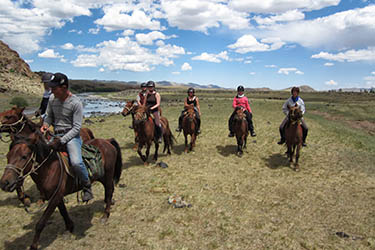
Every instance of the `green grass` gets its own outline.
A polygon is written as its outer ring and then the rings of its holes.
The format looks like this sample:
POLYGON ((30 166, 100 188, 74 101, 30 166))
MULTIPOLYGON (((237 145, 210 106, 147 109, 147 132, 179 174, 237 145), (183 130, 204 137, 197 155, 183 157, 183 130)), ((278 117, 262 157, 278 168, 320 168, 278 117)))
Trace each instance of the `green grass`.
MULTIPOLYGON (((242 159, 235 155, 236 145, 234 138, 228 138, 227 122, 232 110, 231 105, 233 93, 205 92, 200 95, 202 114, 202 135, 198 138, 195 152, 183 154, 183 135, 174 134, 177 140, 171 156, 160 154, 160 159, 170 166, 164 170, 152 164, 145 166, 133 150, 134 134, 128 127, 131 122, 130 117, 114 116, 90 119, 95 123, 89 126, 97 137, 104 138, 114 137, 121 144, 124 167, 120 185, 116 187, 114 197, 116 201, 107 225, 102 225, 99 220, 104 207, 104 190, 100 183, 93 184, 95 200, 87 205, 77 205, 75 194, 66 197, 68 211, 76 226, 74 234, 64 233, 64 224, 60 214, 56 211, 41 236, 42 249, 290 249, 375 249, 375 178, 374 161, 375 138, 363 129, 355 129, 339 119, 327 119, 325 115, 341 117, 345 120, 356 119, 357 111, 350 114, 345 110, 365 109, 357 114, 371 120, 374 114, 366 106, 375 105, 364 97, 362 103, 347 103, 343 97, 324 100, 324 96, 310 94, 304 98, 307 106, 306 121, 310 129, 307 148, 302 149, 300 161, 301 171, 297 173, 292 170, 284 154, 285 148, 276 144, 278 137, 278 127, 283 118, 281 107, 283 100, 278 100, 274 94, 260 93, 249 93, 257 137, 248 139, 248 147, 242 159), (167 198, 174 194, 184 196, 185 200, 192 204, 191 208, 174 209, 167 202, 167 198), (336 232, 345 232, 351 237, 346 239, 336 236, 336 232)), ((20 206, 15 193, 0 192, 0 249, 24 249, 31 244, 35 225, 41 214, 29 215, 20 206)), ((163 115, 168 118, 172 131, 177 127, 177 119, 182 107, 182 98, 187 94, 181 91, 166 90, 163 94, 163 115)), ((25 189, 35 200, 39 194, 31 180, 26 179, 25 189)), ((1 143, 0 148, 1 152, 0 163, 5 167, 8 145, 1 143)), ((120 92, 116 96, 126 99, 132 95, 120 92)))

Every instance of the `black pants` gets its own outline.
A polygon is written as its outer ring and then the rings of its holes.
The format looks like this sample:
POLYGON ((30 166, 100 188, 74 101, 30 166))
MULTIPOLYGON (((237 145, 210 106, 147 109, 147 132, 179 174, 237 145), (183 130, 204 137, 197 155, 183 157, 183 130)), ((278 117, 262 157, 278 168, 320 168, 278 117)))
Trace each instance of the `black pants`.
MULTIPOLYGON (((254 132, 254 128, 252 120, 252 113, 251 113, 246 110, 245 112, 244 110, 245 116, 246 114, 246 119, 248 123, 248 128, 251 134, 252 133, 254 132)), ((234 119, 234 115, 236 114, 235 110, 230 117, 229 120, 228 124, 229 130, 232 134, 233 133, 235 132, 233 131, 232 130, 234 119)))
MULTIPOLYGON (((200 118, 199 113, 195 108, 194 110, 197 122, 197 130, 200 130, 200 126, 201 122, 200 118)), ((178 128, 181 129, 182 127, 182 123, 184 115, 184 112, 187 110, 183 110, 180 115, 179 117, 179 121, 178 128)))

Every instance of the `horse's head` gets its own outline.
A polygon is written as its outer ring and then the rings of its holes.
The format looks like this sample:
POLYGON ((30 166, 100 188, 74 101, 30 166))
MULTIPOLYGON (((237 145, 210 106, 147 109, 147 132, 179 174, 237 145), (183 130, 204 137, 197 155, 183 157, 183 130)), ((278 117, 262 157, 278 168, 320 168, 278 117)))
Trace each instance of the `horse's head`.
POLYGON ((235 120, 242 120, 246 119, 246 114, 245 116, 244 109, 241 107, 236 107, 235 112, 236 113, 234 117, 235 120))
POLYGON ((288 105, 289 112, 288 117, 289 115, 289 120, 293 122, 296 122, 301 120, 303 116, 301 109, 301 107, 299 105, 295 104, 294 106, 290 106, 288 105))
POLYGON ((195 118, 196 114, 195 116, 195 111, 193 106, 188 106, 186 109, 185 113, 185 117, 186 117, 191 121, 195 118))
POLYGON ((1 176, 0 185, 1 189, 8 192, 11 192, 21 185, 22 181, 27 173, 29 173, 32 168, 34 162, 37 149, 36 145, 37 145, 38 138, 34 134, 27 137, 16 137, 15 140, 11 143, 9 151, 7 154, 7 164, 4 171, 2 178, 1 176))
POLYGON ((21 124, 24 120, 25 116, 24 118, 23 110, 26 108, 20 108, 14 107, 11 109, 0 113, 0 122, 1 126, 0 128, 0 132, 7 132, 9 133, 14 132, 15 129, 17 125, 21 124))
POLYGON ((137 108, 134 112, 134 120, 135 124, 138 124, 142 122, 147 120, 149 116, 148 110, 146 106, 142 105, 141 106, 137 106, 137 108))
POLYGON ((127 101, 124 107, 124 108, 121 113, 124 117, 128 115, 133 112, 136 105, 135 106, 135 101, 133 100, 131 101, 127 101))

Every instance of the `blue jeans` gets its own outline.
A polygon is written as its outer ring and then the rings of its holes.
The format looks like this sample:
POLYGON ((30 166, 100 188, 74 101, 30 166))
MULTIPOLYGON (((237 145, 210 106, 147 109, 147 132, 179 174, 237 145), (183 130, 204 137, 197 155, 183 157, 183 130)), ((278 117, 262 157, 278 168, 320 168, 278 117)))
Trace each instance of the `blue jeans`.
POLYGON ((75 136, 73 139, 66 143, 66 145, 69 157, 70 163, 79 179, 80 179, 82 185, 86 185, 90 182, 87 169, 83 161, 82 156, 81 150, 82 142, 80 135, 75 136))

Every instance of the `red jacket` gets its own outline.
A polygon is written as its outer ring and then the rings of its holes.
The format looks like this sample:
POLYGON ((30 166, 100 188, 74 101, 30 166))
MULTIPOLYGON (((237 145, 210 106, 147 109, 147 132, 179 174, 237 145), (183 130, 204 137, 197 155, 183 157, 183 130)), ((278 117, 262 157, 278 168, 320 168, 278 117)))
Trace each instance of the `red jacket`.
POLYGON ((245 108, 248 112, 252 113, 249 103, 248 98, 245 96, 241 97, 235 96, 233 100, 233 102, 232 106, 235 110, 236 107, 241 107, 245 108))

